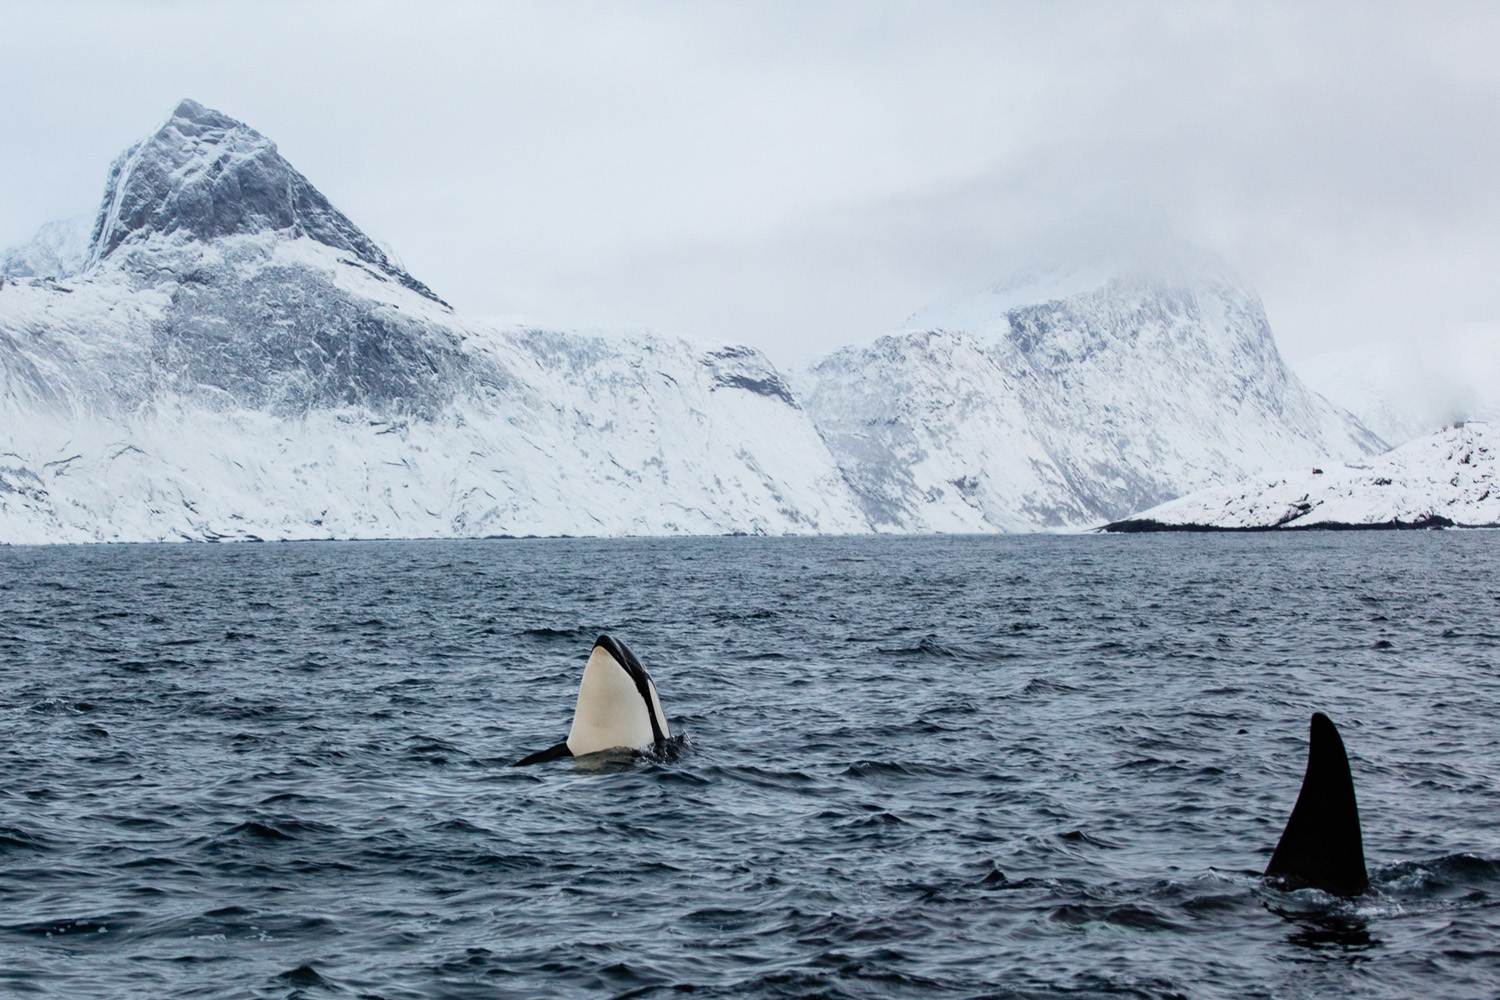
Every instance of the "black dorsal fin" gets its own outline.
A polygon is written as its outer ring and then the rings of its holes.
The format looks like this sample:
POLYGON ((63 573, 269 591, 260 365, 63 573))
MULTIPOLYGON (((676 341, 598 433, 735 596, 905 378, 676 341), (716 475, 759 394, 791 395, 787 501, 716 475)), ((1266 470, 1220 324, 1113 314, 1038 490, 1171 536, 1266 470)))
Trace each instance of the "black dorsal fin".
POLYGON ((1345 748, 1336 727, 1326 715, 1316 712, 1311 719, 1307 769, 1297 801, 1265 874, 1287 880, 1290 884, 1313 886, 1338 896, 1353 897, 1365 892, 1368 885, 1355 792, 1345 748))

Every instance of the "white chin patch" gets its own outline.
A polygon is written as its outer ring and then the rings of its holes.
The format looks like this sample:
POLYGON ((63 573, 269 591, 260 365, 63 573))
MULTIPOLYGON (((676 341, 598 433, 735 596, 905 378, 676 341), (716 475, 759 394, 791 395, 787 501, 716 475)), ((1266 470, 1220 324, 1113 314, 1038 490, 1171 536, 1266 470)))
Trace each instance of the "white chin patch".
MULTIPOLYGON (((580 687, 574 719, 567 741, 568 748, 576 756, 617 748, 642 749, 652 746, 655 738, 646 704, 629 673, 602 647, 596 645, 587 663, 580 687)), ((665 736, 667 731, 658 705, 653 704, 665 736)), ((650 685, 652 700, 656 702, 654 685, 650 685)))

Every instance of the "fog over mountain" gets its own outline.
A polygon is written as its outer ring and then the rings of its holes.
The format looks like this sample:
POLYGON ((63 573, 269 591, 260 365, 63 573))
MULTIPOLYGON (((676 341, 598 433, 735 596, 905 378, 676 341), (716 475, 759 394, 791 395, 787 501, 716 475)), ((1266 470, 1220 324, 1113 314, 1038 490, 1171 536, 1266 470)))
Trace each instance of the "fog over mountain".
POLYGON ((1395 445, 1472 419, 1500 424, 1500 326, 1475 326, 1432 337, 1420 351, 1386 341, 1317 355, 1298 362, 1294 368, 1309 385, 1331 401, 1353 413, 1365 425, 1395 445))
POLYGON ((1196 489, 1295 463, 1333 456, 1351 458, 1384 450, 1384 443, 1347 414, 1309 390, 1282 362, 1259 299, 1219 262, 1179 245, 1149 265, 1091 262, 934 303, 911 318, 914 330, 834 353, 799 372, 794 381, 875 527, 888 530, 978 531, 1087 526, 1119 517, 1196 489))
POLYGON ((1470 0, 1430 5, 1314 2, 1058 4, 797 2, 585 4, 572 0, 390 2, 25 2, 0 0, 0 89, 10 97, 0 123, 0 247, 24 242, 44 222, 95 210, 102 171, 185 93, 256 124, 377 244, 398 246, 409 270, 466 315, 528 316, 562 327, 640 325, 756 347, 784 366, 896 328, 922 303, 1010 273, 1010 262, 1056 227, 1129 217, 1149 205, 1182 237, 1223 257, 1259 294, 1288 359, 1380 341, 1415 350, 1467 323, 1500 321, 1500 195, 1492 176, 1500 151, 1500 7, 1470 0))

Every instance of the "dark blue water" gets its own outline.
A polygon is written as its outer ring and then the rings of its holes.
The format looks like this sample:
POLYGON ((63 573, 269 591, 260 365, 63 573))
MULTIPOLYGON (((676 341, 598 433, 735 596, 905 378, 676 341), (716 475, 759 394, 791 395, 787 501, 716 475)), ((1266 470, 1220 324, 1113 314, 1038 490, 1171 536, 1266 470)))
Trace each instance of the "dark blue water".
POLYGON ((0 548, 0 995, 54 997, 1091 997, 1496 997, 1500 979, 1500 533, 1439 533, 787 540, 748 539, 0 548), (1310 711, 1332 715, 1351 753, 1374 888, 1356 902, 1272 890, 1253 874, 1265 865, 1299 787, 1310 711), (652 671, 670 721, 691 743, 672 763, 507 765, 565 736, 583 663, 599 630, 625 638, 652 671))

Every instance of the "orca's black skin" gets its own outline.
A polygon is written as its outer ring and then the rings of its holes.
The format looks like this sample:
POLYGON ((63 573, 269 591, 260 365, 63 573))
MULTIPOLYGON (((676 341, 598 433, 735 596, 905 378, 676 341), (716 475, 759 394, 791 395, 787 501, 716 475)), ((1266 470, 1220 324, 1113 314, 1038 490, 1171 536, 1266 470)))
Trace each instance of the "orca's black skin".
POLYGON ((536 752, 516 762, 513 766, 525 766, 573 756, 565 741, 541 751, 536 752))
POLYGON ((1354 897, 1366 892, 1369 882, 1363 854, 1362 838, 1353 782, 1345 749, 1336 727, 1326 715, 1317 712, 1311 717, 1308 764, 1297 802, 1264 875, 1282 879, 1292 888, 1311 886, 1341 897, 1354 897))
MULTIPOLYGON (((653 747, 658 754, 664 752, 666 741, 656 714, 651 697, 649 678, 643 666, 630 649, 622 642, 607 634, 601 634, 596 640, 594 648, 603 647, 626 671, 631 678, 646 707, 654 738, 653 747)), ((573 756, 566 741, 532 754, 516 762, 513 766, 525 766, 573 756)))

